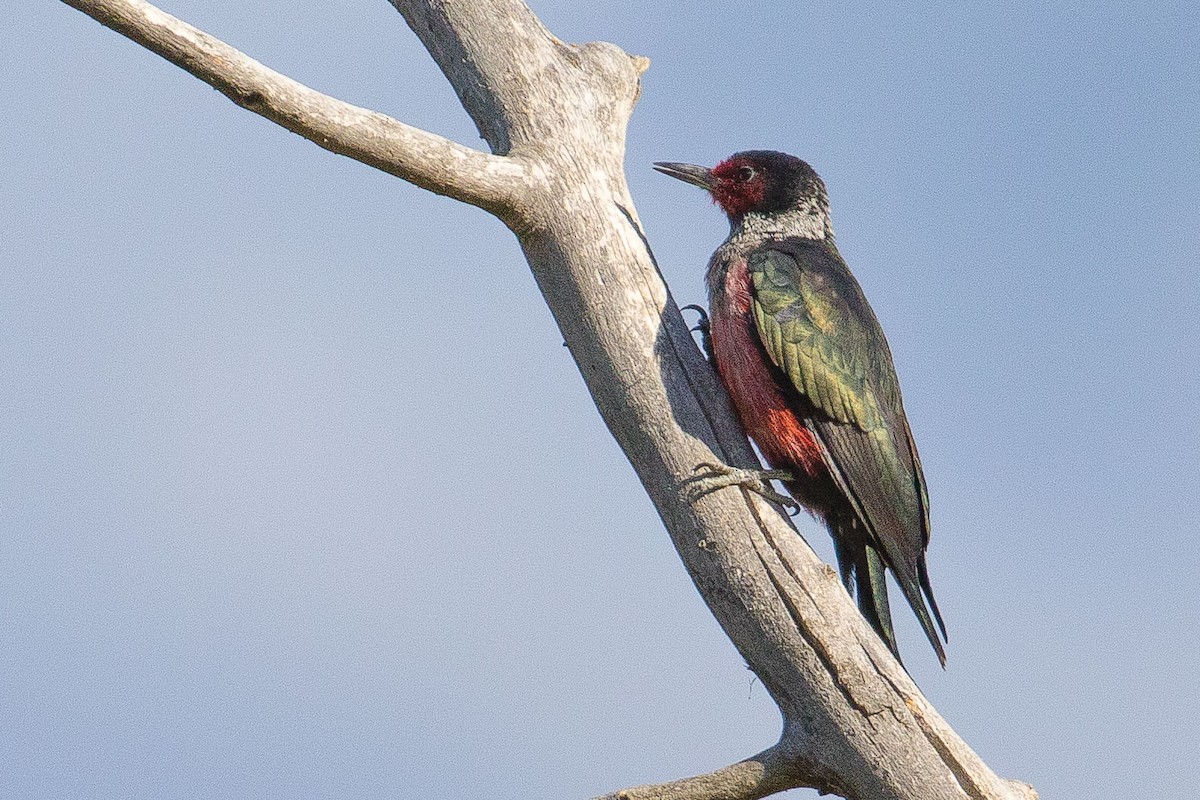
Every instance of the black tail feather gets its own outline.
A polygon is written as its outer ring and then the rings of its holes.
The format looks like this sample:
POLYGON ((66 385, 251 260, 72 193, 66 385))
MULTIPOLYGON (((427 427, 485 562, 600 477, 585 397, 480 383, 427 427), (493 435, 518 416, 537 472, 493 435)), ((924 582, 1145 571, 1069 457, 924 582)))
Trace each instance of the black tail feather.
MULTIPOLYGON (((886 563, 880 551, 870 544, 857 540, 858 528, 852 525, 848 531, 833 526, 835 547, 840 573, 848 592, 854 595, 861 613, 896 658, 902 663, 892 622, 886 575, 886 563)), ((917 602, 911 602, 910 593, 905 592, 942 666, 946 666, 942 640, 948 640, 944 623, 932 592, 924 559, 920 560, 918 570, 920 591, 928 601, 929 611, 921 601, 921 594, 916 594, 917 602), (942 639, 937 638, 940 629, 942 639)))
POLYGON ((933 595, 926 562, 924 558, 919 561, 918 568, 919 580, 922 592, 928 601, 934 619, 935 619, 943 640, 948 642, 948 637, 947 630, 936 601, 933 595))
POLYGON ((855 568, 857 602, 861 612, 891 651, 898 661, 901 660, 898 645, 892 624, 884 564, 880 554, 872 547, 868 545, 863 547, 855 568))

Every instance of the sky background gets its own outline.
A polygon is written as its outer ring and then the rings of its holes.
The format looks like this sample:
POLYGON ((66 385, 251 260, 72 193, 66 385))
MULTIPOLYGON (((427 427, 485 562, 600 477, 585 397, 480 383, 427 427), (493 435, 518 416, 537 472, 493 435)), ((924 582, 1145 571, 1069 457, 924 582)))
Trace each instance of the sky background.
MULTIPOLYGON (((233 105, 212 89, 59 2, 16 3, 0 34, 0 495, 0 798, 577 798, 711 770, 771 745, 780 732, 776 710, 702 604, 630 467, 602 424, 511 236, 495 219, 324 151, 233 105)), ((844 3, 542 2, 533 7, 563 40, 607 40, 654 60, 629 129, 627 171, 644 227, 678 303, 703 301, 702 268, 727 226, 702 193, 650 170, 656 159, 710 164, 738 149, 773 147, 803 156, 827 179, 841 250, 861 281, 890 338, 932 495, 931 576, 951 634, 943 673, 907 610, 897 609, 901 646, 912 674, 945 717, 999 774, 1032 782, 1047 800, 1194 797, 1200 762, 1200 587, 1200 346, 1200 11, 1194 3, 918 3, 896 10, 844 3)), ((403 20, 384 0, 269 4, 179 0, 163 7, 312 87, 479 147, 472 123, 403 20)), ((821 556, 833 559, 827 535, 807 518, 801 528, 821 556)))

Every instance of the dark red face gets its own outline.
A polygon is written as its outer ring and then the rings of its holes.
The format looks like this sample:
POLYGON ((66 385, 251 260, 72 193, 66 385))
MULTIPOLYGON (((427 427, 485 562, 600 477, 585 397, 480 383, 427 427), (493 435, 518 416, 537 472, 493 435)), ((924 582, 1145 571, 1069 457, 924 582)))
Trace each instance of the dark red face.
POLYGON ((734 154, 711 169, 691 164, 670 162, 656 162, 654 166, 658 171, 709 191, 713 199, 733 221, 742 220, 747 214, 756 213, 768 214, 805 207, 828 212, 828 200, 822 181, 809 165, 800 159, 781 152, 762 150, 748 150, 734 154))
POLYGON ((768 172, 753 159, 745 156, 736 155, 715 166, 711 172, 711 183, 710 191, 713 199, 729 217, 740 217, 749 211, 762 208, 766 202, 768 186, 768 172))

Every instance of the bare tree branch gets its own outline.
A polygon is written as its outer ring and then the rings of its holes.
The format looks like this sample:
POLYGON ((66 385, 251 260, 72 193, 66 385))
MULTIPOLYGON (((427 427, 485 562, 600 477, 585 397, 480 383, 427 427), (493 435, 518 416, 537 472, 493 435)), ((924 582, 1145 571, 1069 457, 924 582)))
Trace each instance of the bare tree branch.
POLYGON ((487 209, 502 217, 513 217, 529 179, 525 166, 515 159, 486 154, 398 121, 383 114, 350 104, 316 91, 265 66, 218 39, 141 0, 63 0, 67 3, 213 86, 237 104, 272 121, 330 151, 353 158, 429 190, 487 209))
POLYGON ((806 784, 805 778, 799 776, 796 766, 797 759, 780 744, 749 758, 710 773, 665 783, 627 788, 594 800, 754 800, 806 784))
POLYGON ((437 61, 496 155, 485 155, 309 90, 139 0, 64 0, 205 80, 239 103, 325 146, 430 189, 489 209, 515 231, 536 279, 604 420, 635 468, 705 602, 779 707, 785 723, 779 743, 754 757, 709 774, 615 794, 633 800, 745 800, 804 785, 858 800, 1036 799, 1033 788, 997 777, 938 715, 858 612, 832 569, 821 563, 778 509, 744 490, 720 490, 689 504, 685 490, 698 464, 718 459, 742 467, 758 463, 714 374, 701 356, 656 268, 624 178, 624 135, 648 62, 606 43, 568 44, 555 39, 520 0, 391 0, 437 61))

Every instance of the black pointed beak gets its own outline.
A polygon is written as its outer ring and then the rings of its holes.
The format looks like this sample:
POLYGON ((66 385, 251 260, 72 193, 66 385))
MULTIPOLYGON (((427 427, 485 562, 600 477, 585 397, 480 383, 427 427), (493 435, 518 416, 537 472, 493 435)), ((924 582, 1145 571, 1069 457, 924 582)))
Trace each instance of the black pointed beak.
POLYGON ((685 163, 657 162, 653 165, 655 170, 706 190, 712 190, 712 177, 710 168, 685 163))

